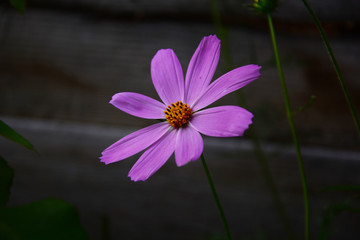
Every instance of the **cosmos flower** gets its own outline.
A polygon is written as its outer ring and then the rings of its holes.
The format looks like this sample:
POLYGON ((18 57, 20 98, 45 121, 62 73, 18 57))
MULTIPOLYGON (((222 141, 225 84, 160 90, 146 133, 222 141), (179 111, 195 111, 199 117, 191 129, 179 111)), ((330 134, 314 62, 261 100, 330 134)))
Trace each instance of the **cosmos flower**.
POLYGON ((238 106, 221 106, 203 109, 230 92, 237 90, 260 77, 260 66, 254 65, 248 65, 234 69, 215 80, 211 82, 219 60, 220 50, 220 40, 213 34, 203 38, 191 59, 184 79, 182 67, 177 57, 172 49, 160 49, 153 58, 151 64, 151 75, 154 86, 162 102, 138 93, 128 92, 122 92, 114 95, 110 103, 121 110, 134 116, 149 119, 163 119, 164 121, 154 124, 125 136, 102 152, 101 161, 107 164, 125 159, 145 149, 145 151, 131 169, 128 175, 133 181, 144 181, 156 172, 171 156, 175 151, 175 159, 177 166, 182 166, 192 161, 199 159, 203 151, 203 140, 201 134, 214 137, 233 137, 242 136, 244 132, 252 122, 253 115, 248 111, 238 106))

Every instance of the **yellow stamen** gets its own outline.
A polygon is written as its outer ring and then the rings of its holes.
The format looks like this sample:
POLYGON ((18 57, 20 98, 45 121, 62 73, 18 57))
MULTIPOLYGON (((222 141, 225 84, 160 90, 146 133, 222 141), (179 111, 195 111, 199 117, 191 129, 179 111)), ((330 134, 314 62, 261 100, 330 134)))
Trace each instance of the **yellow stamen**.
POLYGON ((178 101, 175 103, 173 103, 167 106, 166 111, 164 111, 165 115, 165 117, 171 126, 175 128, 178 128, 187 124, 189 121, 193 113, 189 106, 185 103, 180 102, 182 101, 178 101))

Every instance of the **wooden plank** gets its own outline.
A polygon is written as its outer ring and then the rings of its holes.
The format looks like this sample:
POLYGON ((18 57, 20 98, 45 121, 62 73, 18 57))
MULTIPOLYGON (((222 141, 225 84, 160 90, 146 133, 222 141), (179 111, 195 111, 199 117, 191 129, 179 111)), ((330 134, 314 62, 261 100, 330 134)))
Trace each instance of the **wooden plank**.
MULTIPOLYGON (((1 81, 0 96, 1 107, 0 114, 44 118, 138 126, 147 126, 151 121, 128 116, 107 103, 113 94, 123 91, 137 92, 159 99, 152 85, 150 74, 150 60, 159 48, 173 48, 178 56, 185 72, 191 56, 203 36, 215 33, 212 24, 202 23, 186 24, 179 22, 146 21, 142 22, 117 21, 111 20, 98 21, 79 14, 37 10, 33 10, 22 16, 10 12, 3 19, 0 50, 0 77, 1 81)), ((280 34, 278 38, 290 92, 294 108, 305 105, 312 94, 318 97, 314 106, 305 113, 297 115, 299 131, 303 134, 305 142, 331 144, 356 147, 357 137, 344 99, 320 38, 301 37, 284 34, 280 34)), ((231 28, 229 34, 231 52, 236 66, 252 63, 251 56, 256 55, 258 63, 263 66, 261 79, 244 88, 244 93, 248 96, 249 110, 255 113, 255 119, 261 135, 266 139, 288 139, 288 130, 285 116, 276 68, 272 59, 272 51, 268 33, 238 28, 231 28)), ((359 85, 357 79, 360 74, 358 66, 360 51, 357 37, 344 37, 332 42, 356 106, 360 105, 359 85)), ((237 104, 237 94, 230 94, 217 104, 237 104)), ((225 73, 224 61, 221 60, 216 76, 225 73)))
MULTIPOLYGON (((207 0, 198 0, 194 1, 188 0, 154 0, 150 1, 146 0, 105 0, 101 1, 91 0, 82 1, 64 0, 54 0, 50 1, 42 0, 34 0, 28 3, 30 7, 44 7, 58 9, 66 9, 70 10, 75 9, 89 11, 115 13, 130 13, 134 16, 142 17, 157 14, 182 14, 184 19, 188 15, 210 15, 211 11, 211 1, 207 0)), ((326 4, 321 1, 310 1, 311 6, 323 21, 349 21, 359 23, 360 17, 358 13, 359 5, 358 1, 327 0, 326 4)), ((310 21, 310 16, 301 1, 280 1, 278 9, 275 14, 277 18, 296 21, 310 21)), ((243 15, 253 16, 254 15, 249 6, 251 1, 228 0, 224 1, 218 1, 219 7, 224 16, 239 17, 243 15)))
MULTIPOLYGON (((111 239, 207 239, 223 234, 223 229, 200 160, 178 168, 172 158, 145 183, 132 183, 126 174, 140 155, 116 163, 105 166, 97 158, 103 149, 131 130, 111 127, 101 127, 91 124, 83 124, 8 118, 7 122, 17 129, 33 143, 41 154, 41 158, 21 147, 0 138, 2 155, 16 171, 10 202, 12 206, 38 200, 49 196, 63 199, 72 202, 79 210, 84 226, 92 239, 100 239, 101 219, 105 214, 109 219, 111 239)), ((257 161, 252 152, 251 143, 244 139, 227 139, 205 138, 204 153, 226 213, 235 239, 241 239, 261 233, 269 239, 284 239, 285 234, 267 189, 257 161)), ((321 192, 324 187, 342 184, 359 185, 359 152, 338 151, 333 149, 304 147, 304 161, 310 189, 311 211, 311 230, 314 235, 318 233, 324 206, 351 196, 343 191, 341 195, 321 192)), ((264 147, 269 158, 270 167, 294 228, 299 236, 303 231, 303 210, 302 193, 295 155, 292 147, 265 143, 264 147)), ((360 219, 358 215, 351 214, 330 225, 338 230, 332 232, 330 239, 351 240, 360 236, 359 225, 360 219)))

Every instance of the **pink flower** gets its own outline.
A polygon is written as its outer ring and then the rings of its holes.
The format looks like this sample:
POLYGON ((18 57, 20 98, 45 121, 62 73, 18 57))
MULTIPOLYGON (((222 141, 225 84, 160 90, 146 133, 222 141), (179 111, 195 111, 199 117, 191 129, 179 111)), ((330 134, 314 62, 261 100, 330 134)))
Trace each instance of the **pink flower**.
POLYGON ((177 166, 183 166, 189 162, 199 159, 203 151, 203 140, 200 134, 217 137, 231 137, 242 136, 244 132, 252 122, 253 115, 243 108, 236 106, 224 106, 202 109, 229 93, 237 90, 260 77, 260 66, 254 65, 248 65, 234 69, 210 83, 215 71, 219 60, 220 50, 220 40, 214 35, 202 39, 189 64, 184 81, 183 70, 177 57, 172 49, 160 49, 153 58, 151 64, 151 75, 154 86, 162 102, 137 93, 123 92, 115 94, 110 102, 114 106, 127 113, 139 117, 149 119, 164 119, 165 121, 151 125, 125 136, 102 152, 101 161, 107 164, 119 161, 129 157, 145 149, 145 151, 131 169, 128 175, 133 181, 144 181, 161 168, 174 152, 177 166))

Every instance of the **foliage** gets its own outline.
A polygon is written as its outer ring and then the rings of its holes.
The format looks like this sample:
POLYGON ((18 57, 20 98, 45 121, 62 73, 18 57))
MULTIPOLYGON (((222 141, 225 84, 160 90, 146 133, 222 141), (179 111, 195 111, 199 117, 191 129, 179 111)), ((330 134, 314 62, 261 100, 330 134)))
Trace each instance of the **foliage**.
POLYGON ((26 5, 26 0, 10 0, 11 5, 21 13, 24 13, 26 5))
POLYGON ((0 156, 0 208, 5 206, 9 199, 10 192, 10 188, 12 183, 12 179, 14 175, 14 172, 12 168, 8 166, 8 165, 4 159, 0 156))
POLYGON ((0 135, 1 135, 6 138, 23 146, 37 153, 37 152, 33 146, 29 141, 19 134, 9 126, 1 120, 0 121, 0 135))
POLYGON ((7 239, 11 240, 20 239, 30 239, 45 240, 50 239, 54 240, 73 239, 79 240, 88 238, 80 223, 77 212, 74 206, 64 201, 53 199, 45 199, 39 201, 16 207, 4 208, 0 209, 0 239, 7 239))
POLYGON ((360 186, 348 185, 340 185, 336 186, 331 186, 324 189, 323 191, 329 192, 330 191, 347 191, 356 192, 354 196, 345 200, 345 201, 333 203, 324 208, 323 215, 320 230, 318 234, 318 240, 325 240, 329 238, 332 232, 333 232, 331 228, 331 224, 335 218, 344 212, 349 212, 354 214, 360 214, 360 208, 355 205, 359 205, 360 195, 360 186))
MULTIPOLYGON (((12 207, 5 207, 9 199, 12 182, 14 175, 13 169, 8 165, 4 159, 0 156, 0 239, 5 240, 29 240, 27 239, 46 240, 50 239, 54 240, 71 239, 77 240, 88 239, 87 235, 80 222, 76 208, 70 204, 64 201, 50 198, 20 206, 12 207)), ((32 144, 5 123, 0 120, 0 134, 5 137, 27 148, 36 152, 32 144)))

